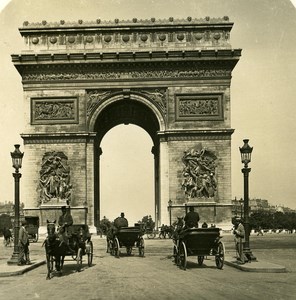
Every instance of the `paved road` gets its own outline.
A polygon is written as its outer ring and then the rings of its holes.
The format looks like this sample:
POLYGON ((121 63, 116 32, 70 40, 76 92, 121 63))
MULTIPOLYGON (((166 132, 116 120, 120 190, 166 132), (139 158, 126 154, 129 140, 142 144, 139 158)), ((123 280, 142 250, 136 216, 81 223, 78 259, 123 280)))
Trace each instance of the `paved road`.
MULTIPOLYGON (((275 263, 281 264, 287 267, 288 272, 283 274, 271 273, 252 273, 244 272, 228 266, 224 266, 223 270, 218 270, 212 257, 204 261, 203 267, 196 264, 195 258, 191 257, 186 271, 180 270, 173 263, 171 258, 172 250, 172 242, 168 240, 146 240, 146 254, 144 258, 138 257, 137 252, 131 256, 126 256, 124 248, 119 260, 105 252, 105 240, 97 237, 93 237, 94 247, 94 264, 91 268, 83 261, 83 270, 79 273, 75 271, 75 260, 66 260, 64 268, 64 273, 62 277, 55 277, 50 280, 46 280, 46 269, 45 265, 19 276, 0 278, 0 299, 64 299, 114 299, 119 300, 140 299, 178 299, 182 300, 201 299, 295 299, 296 291, 296 267, 295 256, 296 234, 288 237, 254 237, 252 241, 254 248, 254 253, 259 258, 270 259, 275 263), (284 249, 278 249, 281 243, 285 245, 284 249)), ((42 255, 41 241, 36 244, 31 244, 31 256, 42 255)), ((225 236, 224 240, 228 251, 233 249, 232 236, 225 236)), ((2 250, 9 251, 2 246, 2 250)))

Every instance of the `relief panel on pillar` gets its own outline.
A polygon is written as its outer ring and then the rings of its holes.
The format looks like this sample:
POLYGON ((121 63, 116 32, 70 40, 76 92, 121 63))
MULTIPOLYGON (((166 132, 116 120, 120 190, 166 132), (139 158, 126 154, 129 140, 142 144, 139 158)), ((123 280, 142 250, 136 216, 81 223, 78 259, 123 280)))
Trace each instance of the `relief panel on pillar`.
POLYGON ((202 148, 200 144, 200 147, 184 151, 184 154, 182 158, 183 165, 184 165, 182 173, 183 180, 182 183, 182 187, 183 188, 188 201, 193 201, 208 200, 215 197, 217 192, 216 163, 217 158, 215 154, 211 151, 205 148, 202 148))

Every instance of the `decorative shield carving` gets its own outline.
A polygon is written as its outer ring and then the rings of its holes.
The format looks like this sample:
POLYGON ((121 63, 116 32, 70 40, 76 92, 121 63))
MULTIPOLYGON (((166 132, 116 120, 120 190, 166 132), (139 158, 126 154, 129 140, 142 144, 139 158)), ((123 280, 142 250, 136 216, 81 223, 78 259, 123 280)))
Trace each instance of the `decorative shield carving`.
POLYGON ((56 200, 71 201, 71 194, 72 186, 70 183, 70 168, 68 165, 68 159, 66 155, 62 152, 51 151, 53 152, 46 152, 43 157, 42 162, 39 181, 38 188, 40 195, 39 204, 44 204, 52 200, 56 200))
POLYGON ((204 148, 205 149, 192 149, 184 152, 184 156, 182 157, 182 161, 184 165, 183 174, 184 180, 183 178, 182 186, 188 199, 193 198, 205 197, 206 198, 214 197, 215 193, 217 189, 217 182, 215 177, 216 165, 215 160, 217 159, 216 155, 212 152, 204 148))

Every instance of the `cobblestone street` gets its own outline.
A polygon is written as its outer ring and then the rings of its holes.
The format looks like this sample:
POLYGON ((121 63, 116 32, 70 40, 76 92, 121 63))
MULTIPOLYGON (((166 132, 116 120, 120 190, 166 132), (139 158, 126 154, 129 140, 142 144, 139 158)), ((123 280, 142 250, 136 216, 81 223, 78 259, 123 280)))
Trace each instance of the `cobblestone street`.
MULTIPOLYGON (((184 299, 233 299, 240 295, 240 299, 293 299, 296 292, 296 264, 294 260, 295 249, 255 249, 256 255, 265 259, 268 258, 286 266, 288 272, 283 274, 269 273, 254 273, 244 272, 225 265, 223 270, 217 270, 213 257, 208 257, 202 266, 197 265, 195 257, 191 257, 186 271, 179 269, 172 261, 172 240, 146 239, 146 253, 144 258, 139 257, 135 248, 132 256, 127 256, 125 249, 121 248, 121 254, 119 259, 106 253, 105 240, 95 236, 93 239, 94 245, 93 267, 87 267, 86 257, 84 257, 82 272, 76 272, 76 262, 69 256, 65 262, 63 276, 46 280, 46 265, 41 266, 23 275, 0 278, 1 289, 0 294, 0 299, 81 299, 87 300, 92 299, 184 299)), ((39 242, 31 245, 31 257, 43 257, 42 238, 39 242)), ((232 236, 224 236, 224 241, 229 255, 233 255, 232 236)), ((254 246, 264 244, 264 240, 271 238, 265 237, 254 237, 254 246)), ((7 252, 7 258, 14 251, 12 247, 5 248, 1 245, 2 249, 7 252)), ((295 236, 288 236, 291 241, 295 241, 295 236)))

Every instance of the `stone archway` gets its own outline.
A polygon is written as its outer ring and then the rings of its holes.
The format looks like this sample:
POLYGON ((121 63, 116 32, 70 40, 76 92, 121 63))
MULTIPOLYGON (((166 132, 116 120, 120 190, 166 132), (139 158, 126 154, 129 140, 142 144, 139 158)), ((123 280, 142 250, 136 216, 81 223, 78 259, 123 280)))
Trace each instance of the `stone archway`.
MULTIPOLYGON (((96 149, 94 163, 94 176, 99 183, 100 171, 100 156, 102 152, 100 145, 105 134, 114 127, 120 124, 133 124, 138 126, 145 130, 150 136, 153 142, 152 152, 154 156, 154 184, 155 188, 154 197, 154 204, 155 208, 154 215, 157 225, 160 221, 159 206, 160 208, 159 195, 159 139, 157 134, 161 129, 165 128, 165 122, 160 109, 156 107, 156 103, 153 104, 153 100, 149 99, 149 95, 155 97, 152 91, 143 90, 139 91, 129 90, 125 90, 124 93, 110 90, 106 91, 89 91, 89 97, 94 105, 93 112, 90 116, 90 130, 97 133, 97 138, 95 144, 96 149)), ((100 213, 100 187, 98 182, 94 187, 94 206, 95 226, 101 218, 100 213)), ((158 97, 164 97, 165 94, 159 92, 158 97)))
MULTIPOLYGON (((231 136, 234 131, 231 127, 231 114, 230 87, 232 71, 241 56, 241 49, 231 49, 230 34, 233 24, 227 17, 219 18, 207 18, 201 19, 189 18, 185 20, 158 20, 106 21, 67 23, 24 23, 20 30, 27 48, 20 54, 12 55, 12 61, 22 77, 24 96, 24 116, 25 124, 22 136, 26 155, 22 166, 27 174, 23 178, 22 196, 26 213, 40 215, 43 225, 47 216, 56 216, 61 203, 59 197, 65 194, 57 190, 53 196, 50 188, 46 203, 42 202, 37 187, 45 188, 44 182, 48 182, 46 173, 40 179, 43 157, 58 155, 58 161, 67 162, 67 172, 68 196, 76 222, 85 222, 96 226, 99 218, 99 188, 96 184, 99 175, 95 170, 99 163, 100 141, 108 130, 119 123, 133 123, 140 126, 149 133, 154 143, 156 189, 155 193, 157 217, 158 222, 167 224, 178 216, 183 216, 188 205, 197 206, 202 220, 224 228, 231 228, 231 136)), ((57 184, 61 188, 63 163, 59 167, 48 165, 58 178, 57 184)))

